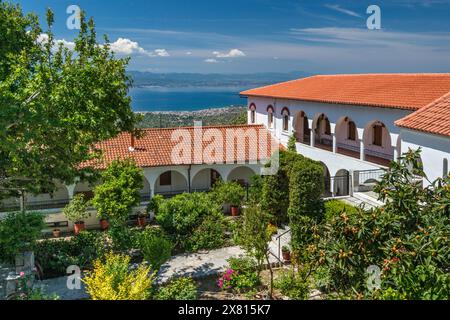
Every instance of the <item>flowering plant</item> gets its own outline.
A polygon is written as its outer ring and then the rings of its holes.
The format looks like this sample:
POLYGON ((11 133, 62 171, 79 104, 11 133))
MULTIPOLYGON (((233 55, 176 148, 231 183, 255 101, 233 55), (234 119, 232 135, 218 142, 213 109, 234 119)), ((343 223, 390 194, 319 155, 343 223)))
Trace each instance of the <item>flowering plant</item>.
POLYGON ((218 283, 219 288, 223 290, 230 290, 236 287, 236 277, 238 274, 238 272, 230 268, 228 269, 227 269, 225 273, 219 278, 218 283))

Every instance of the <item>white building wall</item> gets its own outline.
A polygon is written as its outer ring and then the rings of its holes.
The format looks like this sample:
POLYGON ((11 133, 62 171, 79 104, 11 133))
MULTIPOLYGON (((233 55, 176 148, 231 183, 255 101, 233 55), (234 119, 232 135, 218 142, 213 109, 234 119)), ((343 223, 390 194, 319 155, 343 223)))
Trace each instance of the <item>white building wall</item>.
MULTIPOLYGON (((409 149, 416 150, 421 147, 422 152, 421 157, 425 173, 428 179, 432 182, 438 178, 443 177, 444 173, 444 158, 449 162, 450 160, 450 138, 442 136, 405 129, 401 129, 402 149, 402 153, 406 153, 409 149)), ((425 186, 428 181, 424 181, 425 186)))

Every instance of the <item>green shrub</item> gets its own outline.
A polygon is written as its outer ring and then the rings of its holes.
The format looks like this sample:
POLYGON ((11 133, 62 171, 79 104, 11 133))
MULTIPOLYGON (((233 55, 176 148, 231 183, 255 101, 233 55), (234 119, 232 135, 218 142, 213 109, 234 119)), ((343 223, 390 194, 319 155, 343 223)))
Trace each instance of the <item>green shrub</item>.
POLYGON ((41 231, 45 227, 43 214, 34 212, 27 212, 25 213, 19 212, 7 214, 6 219, 0 220, 0 261, 6 262, 10 262, 14 261, 15 255, 25 250, 30 249, 41 235, 41 231))
POLYGON ((205 218, 201 223, 194 231, 192 235, 186 242, 186 250, 195 252, 196 251, 204 249, 214 249, 219 248, 223 246, 225 242, 224 236, 225 228, 226 227, 223 215, 220 213, 213 213, 205 218))
MULTIPOLYGON (((178 195, 161 203, 156 219, 158 223, 162 228, 171 238, 178 247, 185 250, 192 250, 193 242, 188 240, 193 236, 198 237, 200 235, 195 235, 196 231, 202 225, 204 220, 210 216, 217 218, 220 213, 220 207, 212 200, 210 195, 206 193, 193 193, 191 194, 184 194, 178 195)), ((206 235, 204 243, 208 243, 208 235, 206 235)), ((214 231, 218 230, 215 228, 210 228, 214 231)))
POLYGON ((66 269, 71 265, 76 265, 83 269, 91 267, 94 260, 98 258, 103 258, 109 250, 108 242, 104 233, 90 232, 85 231, 70 240, 44 240, 36 243, 33 249, 35 254, 36 260, 42 268, 44 273, 44 277, 48 278, 66 275, 66 269))
POLYGON ((112 241, 112 249, 117 252, 121 251, 125 252, 135 248, 135 230, 131 229, 126 226, 116 225, 111 225, 108 231, 108 235, 112 241))
POLYGON ((171 256, 173 246, 170 240, 165 237, 160 231, 155 230, 155 228, 147 227, 145 230, 137 235, 137 247, 140 248, 144 258, 144 260, 149 262, 153 270, 158 270, 171 256))
POLYGON ((155 300, 197 300, 198 296, 198 291, 197 286, 193 279, 188 277, 184 277, 182 278, 174 279, 167 284, 161 287, 157 292, 155 296, 155 300))
POLYGON ((307 300, 309 297, 309 287, 308 282, 304 278, 297 274, 293 272, 283 272, 277 279, 275 282, 275 288, 279 289, 282 294, 292 299, 297 300, 307 300))
POLYGON ((164 200, 164 197, 161 195, 154 195, 151 199, 147 206, 147 212, 148 214, 152 212, 156 215, 157 215, 159 208, 159 207, 164 200))
POLYGON ((227 260, 229 264, 229 268, 222 276, 219 280, 219 287, 226 290, 228 289, 232 289, 237 292, 244 293, 256 288, 261 282, 260 277, 258 273, 258 267, 254 259, 247 257, 240 257, 238 258, 231 258, 227 260))
POLYGON ((244 188, 240 184, 236 182, 228 182, 218 181, 214 186, 211 192, 216 202, 221 205, 226 204, 233 206, 240 206, 242 203, 246 193, 244 188))
POLYGON ((82 222, 85 219, 89 216, 89 214, 87 210, 89 205, 89 202, 85 200, 85 198, 84 194, 79 194, 74 196, 74 197, 66 207, 62 211, 66 218, 70 221, 74 223, 82 222))
POLYGON ((349 215, 354 214, 357 212, 357 208, 351 205, 347 204, 342 201, 338 200, 329 200, 324 203, 325 213, 325 220, 329 221, 330 220, 334 217, 338 217, 339 216, 343 213, 345 212, 349 215))

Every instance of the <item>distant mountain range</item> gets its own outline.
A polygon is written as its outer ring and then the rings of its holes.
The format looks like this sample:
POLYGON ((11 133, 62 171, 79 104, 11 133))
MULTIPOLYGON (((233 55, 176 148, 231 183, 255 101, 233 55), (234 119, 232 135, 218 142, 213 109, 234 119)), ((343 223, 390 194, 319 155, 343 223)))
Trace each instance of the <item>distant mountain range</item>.
POLYGON ((134 80, 133 85, 135 87, 158 86, 163 87, 214 87, 227 86, 246 87, 261 86, 306 77, 312 75, 305 72, 298 71, 287 73, 265 73, 243 74, 210 74, 188 73, 157 73, 134 71, 128 71, 134 80))

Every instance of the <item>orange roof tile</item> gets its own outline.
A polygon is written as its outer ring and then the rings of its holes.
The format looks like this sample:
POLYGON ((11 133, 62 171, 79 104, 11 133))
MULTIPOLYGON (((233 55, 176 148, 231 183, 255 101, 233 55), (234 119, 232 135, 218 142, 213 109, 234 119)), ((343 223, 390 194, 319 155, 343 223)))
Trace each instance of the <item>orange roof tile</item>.
POLYGON ((240 92, 244 96, 253 96, 279 98, 327 103, 371 106, 415 110, 425 106, 442 96, 450 92, 450 73, 444 74, 371 74, 337 75, 319 75, 240 92))
POLYGON ((239 125, 237 126, 205 126, 195 132, 193 127, 168 128, 160 129, 142 129, 142 137, 135 139, 134 151, 130 151, 131 137, 130 133, 122 133, 111 139, 97 144, 94 148, 102 151, 102 158, 85 162, 80 167, 93 167, 104 170, 113 160, 133 158, 139 167, 153 167, 178 165, 201 164, 259 161, 266 160, 279 148, 279 144, 270 134, 263 125, 239 125), (203 139, 202 143, 194 144, 194 137, 197 133, 203 139), (233 135, 243 138, 243 140, 233 139, 233 135), (197 156, 202 154, 206 156, 203 160, 197 156), (183 153, 183 149, 187 151, 183 153))
POLYGON ((424 132, 446 136, 450 136, 450 92, 448 94, 438 99, 427 106, 395 122, 396 126, 407 128, 424 132))

